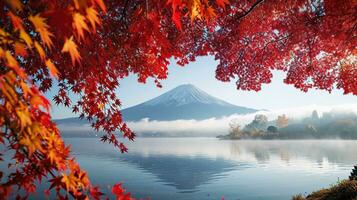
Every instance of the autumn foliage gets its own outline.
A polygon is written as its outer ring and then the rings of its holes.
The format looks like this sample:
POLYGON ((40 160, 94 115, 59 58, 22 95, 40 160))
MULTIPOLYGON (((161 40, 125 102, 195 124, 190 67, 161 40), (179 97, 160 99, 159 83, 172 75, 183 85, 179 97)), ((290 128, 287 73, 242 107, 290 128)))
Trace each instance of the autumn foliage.
MULTIPOLYGON (((111 143, 122 152, 128 151, 119 136, 133 141, 135 135, 123 121, 120 111, 121 103, 116 94, 121 79, 131 74, 137 74, 139 82, 144 82, 151 77, 160 88, 160 80, 167 78, 170 59, 174 58, 179 65, 184 65, 195 60, 199 56, 213 55, 219 62, 216 72, 216 79, 223 81, 235 80, 238 89, 259 91, 262 84, 271 82, 273 69, 287 72, 285 83, 293 85, 303 91, 316 88, 330 91, 334 88, 343 89, 345 93, 357 94, 356 36, 357 4, 356 0, 291 0, 287 1, 279 0, 139 0, 67 0, 0 0, 0 141, 7 150, 13 153, 13 165, 8 166, 15 170, 9 174, 2 173, 0 196, 5 198, 12 194, 19 194, 18 190, 24 190, 24 198, 36 190, 35 181, 50 176, 51 185, 49 191, 54 190, 58 198, 68 198, 68 194, 79 199, 91 198, 98 199, 102 194, 97 187, 92 186, 85 171, 81 169, 70 154, 70 149, 62 141, 59 131, 49 115, 50 103, 43 95, 54 83, 58 85, 59 91, 52 101, 71 107, 73 111, 91 122, 94 129, 103 130, 106 134, 102 136, 102 141, 111 143), (68 96, 72 93, 80 97, 75 100, 68 96)), ((114 185, 112 192, 120 199, 130 199, 130 195, 125 192, 120 185, 114 185)))
MULTIPOLYGON (((56 65, 60 64, 56 60, 69 55, 72 67, 80 63, 80 56, 76 42, 79 43, 84 40, 84 31, 95 32, 96 26, 101 24, 97 13, 107 11, 102 1, 76 1, 72 2, 56 1, 32 1, 28 2, 16 1, 1 1, 0 56, 1 61, 0 72, 0 141, 8 150, 12 150, 14 162, 9 164, 9 173, 1 172, 0 176, 8 176, 1 181, 0 194, 0 199, 7 198, 12 193, 17 194, 15 198, 27 198, 29 194, 36 191, 35 180, 41 181, 45 177, 50 176, 50 190, 54 188, 58 199, 67 199, 69 194, 78 199, 85 199, 88 195, 97 200, 102 194, 97 187, 92 187, 85 171, 81 170, 79 166, 70 155, 70 150, 61 139, 59 131, 49 115, 50 103, 41 93, 51 86, 52 78, 59 78, 59 72, 56 65), (61 19, 63 12, 69 17, 68 21, 61 19), (19 195, 22 190, 24 195, 19 195)), ((118 196, 123 197, 127 195, 122 191, 118 196)), ((129 194, 125 199, 131 199, 129 194)))
POLYGON ((278 117, 276 121, 276 124, 278 128, 282 128, 288 126, 289 124, 289 118, 284 114, 279 116, 278 117))

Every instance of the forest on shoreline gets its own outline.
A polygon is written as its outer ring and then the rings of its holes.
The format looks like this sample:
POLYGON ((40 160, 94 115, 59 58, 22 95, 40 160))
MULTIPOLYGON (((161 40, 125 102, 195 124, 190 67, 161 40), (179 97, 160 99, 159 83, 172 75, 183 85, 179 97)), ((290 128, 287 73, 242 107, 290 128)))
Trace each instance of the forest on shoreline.
POLYGON ((225 139, 357 139, 357 116, 355 113, 337 112, 325 112, 320 117, 318 113, 315 109, 310 116, 298 120, 294 119, 289 119, 285 114, 278 116, 277 120, 269 121, 268 120, 267 116, 260 114, 256 115, 254 119, 248 124, 242 127, 238 120, 232 120, 230 124, 230 130, 228 135, 224 135, 218 136, 218 138, 225 139))

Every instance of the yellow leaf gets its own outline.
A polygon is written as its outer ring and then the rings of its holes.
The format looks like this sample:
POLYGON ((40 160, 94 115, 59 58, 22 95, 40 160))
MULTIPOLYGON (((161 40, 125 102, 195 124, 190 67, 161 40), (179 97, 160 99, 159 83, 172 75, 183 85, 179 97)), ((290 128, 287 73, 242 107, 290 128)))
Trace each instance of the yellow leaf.
POLYGON ((25 41, 26 45, 27 43, 27 46, 31 48, 32 47, 32 43, 33 43, 30 37, 24 30, 20 30, 20 38, 25 41))
POLYGON ((27 126, 30 125, 31 125, 32 121, 31 122, 30 114, 27 109, 23 109, 17 108, 16 111, 16 113, 19 119, 21 128, 22 129, 27 126))
POLYGON ((32 92, 28 86, 25 82, 21 81, 20 84, 21 90, 22 88, 23 93, 25 96, 26 98, 30 93, 32 96, 32 92))
POLYGON ((53 77, 58 78, 58 71, 56 67, 52 62, 50 59, 47 59, 46 63, 45 63, 48 68, 50 73, 53 77))
POLYGON ((57 136, 54 132, 50 132, 52 133, 46 134, 45 138, 46 138, 48 144, 50 145, 57 144, 59 140, 58 138, 58 134, 57 136))
POLYGON ((104 104, 102 103, 98 103, 98 109, 103 110, 104 108, 104 104))
POLYGON ((32 133, 30 129, 26 129, 28 130, 28 135, 26 135, 22 138, 20 139, 19 143, 22 145, 26 146, 28 150, 30 155, 36 151, 36 150, 41 151, 43 151, 43 149, 41 145, 41 140, 39 136, 35 133, 32 133))
POLYGON ((191 21, 192 21, 196 18, 202 19, 201 18, 201 5, 202 7, 200 0, 192 0, 190 1, 189 2, 190 13, 191 21))
POLYGON ((50 149, 47 153, 47 157, 49 158, 51 163, 56 163, 57 159, 57 155, 56 152, 50 149))
POLYGON ((33 133, 40 135, 38 136, 40 137, 44 137, 48 135, 49 134, 49 130, 45 127, 39 122, 33 121, 31 127, 32 134, 33 133))
POLYGON ((68 39, 66 39, 66 40, 63 47, 61 51, 62 53, 64 52, 68 52, 70 54, 73 65, 74 65, 76 61, 79 63, 81 58, 81 57, 77 48, 77 46, 75 42, 73 40, 73 36, 72 36, 68 39))
POLYGON ((84 32, 82 31, 87 30, 87 31, 89 30, 87 25, 85 21, 85 17, 79 13, 75 13, 74 15, 73 13, 73 26, 77 31, 77 35, 78 33, 79 38, 84 38, 84 32))
POLYGON ((45 60, 45 53, 43 49, 40 44, 36 41, 35 40, 34 45, 40 56, 41 60, 45 60))
POLYGON ((5 57, 7 62, 6 62, 8 66, 9 67, 14 70, 17 74, 19 76, 24 79, 26 78, 26 75, 24 71, 20 68, 18 63, 14 57, 12 56, 10 51, 6 51, 5 53, 5 57))
POLYGON ((96 29, 96 24, 100 25, 99 24, 101 23, 98 17, 98 12, 92 7, 90 7, 86 9, 87 17, 87 18, 91 24, 91 25, 93 29, 94 32, 96 29))
POLYGON ((29 152, 28 152, 31 156, 33 152, 35 152, 36 149, 35 146, 31 140, 28 136, 27 136, 23 138, 18 142, 22 145, 23 145, 27 147, 29 152))
POLYGON ((13 87, 13 85, 9 85, 6 81, 2 82, 2 87, 0 87, 1 90, 7 98, 8 101, 13 105, 14 105, 17 99, 17 96, 13 87))
POLYGON ((46 24, 45 20, 46 19, 39 16, 41 15, 38 14, 34 16, 31 15, 29 18, 29 19, 33 24, 36 30, 40 35, 42 41, 47 47, 51 48, 52 44, 53 45, 52 41, 50 37, 53 37, 53 34, 48 30, 49 26, 46 24))
POLYGON ((75 177, 71 174, 68 176, 64 174, 63 175, 63 176, 61 180, 62 184, 63 182, 67 190, 68 191, 74 188, 75 188, 76 184, 75 179, 75 177))
POLYGON ((11 55, 11 52, 7 50, 5 53, 6 61, 7 59, 7 64, 9 67, 15 69, 13 68, 17 68, 19 67, 18 63, 15 58, 11 55))

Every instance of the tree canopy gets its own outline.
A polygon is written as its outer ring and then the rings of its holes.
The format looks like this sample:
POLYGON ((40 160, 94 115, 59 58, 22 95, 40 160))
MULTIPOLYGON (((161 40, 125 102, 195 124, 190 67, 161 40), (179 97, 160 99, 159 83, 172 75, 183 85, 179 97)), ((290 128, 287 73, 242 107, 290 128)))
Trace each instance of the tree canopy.
MULTIPOLYGON (((53 177, 51 189, 56 188, 61 199, 61 188, 77 198, 84 198, 90 194, 95 198, 99 198, 101 194, 96 187, 91 186, 87 176, 70 155, 70 150, 61 139, 59 131, 51 120, 49 112, 50 103, 42 94, 50 89, 55 82, 59 88, 58 94, 52 99, 58 104, 63 104, 72 108, 74 112, 91 121, 94 129, 106 131, 101 140, 114 144, 122 153, 128 150, 115 133, 120 132, 122 137, 133 141, 135 135, 123 121, 120 111, 121 103, 116 94, 121 79, 131 74, 137 74, 139 82, 145 83, 149 77, 160 87, 160 80, 166 79, 171 57, 181 66, 194 61, 199 56, 211 55, 219 62, 216 72, 216 79, 223 81, 235 81, 238 89, 260 91, 262 84, 270 83, 273 70, 281 70, 286 72, 285 83, 290 84, 303 91, 316 88, 330 91, 334 88, 342 89, 345 93, 357 94, 356 43, 357 2, 353 0, 340 1, 336 0, 238 0, 108 0, 104 2, 100 0, 0 0, 0 140, 7 149, 14 150, 14 160, 17 164, 15 172, 10 174, 1 182, 0 196, 7 197, 16 186, 27 191, 25 197, 36 190, 35 181, 50 173, 53 177), (70 99, 70 92, 79 96, 78 100, 70 99)), ((130 198, 119 185, 115 186, 113 193, 130 198)))

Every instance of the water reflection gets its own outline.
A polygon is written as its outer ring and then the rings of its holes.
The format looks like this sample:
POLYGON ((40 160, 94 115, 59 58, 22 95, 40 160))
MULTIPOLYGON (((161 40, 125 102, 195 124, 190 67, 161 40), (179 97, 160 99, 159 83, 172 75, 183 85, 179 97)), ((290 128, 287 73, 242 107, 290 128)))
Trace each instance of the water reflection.
POLYGON ((321 165, 324 161, 328 161, 330 164, 347 165, 352 165, 356 163, 357 159, 357 141, 328 140, 316 141, 312 140, 304 141, 233 141, 231 144, 231 153, 237 157, 242 156, 242 151, 246 154, 252 154, 257 161, 263 163, 269 162, 271 156, 272 157, 280 157, 280 161, 288 163, 295 162, 299 160, 304 159, 307 164, 311 164, 316 163, 321 165))
POLYGON ((202 185, 212 180, 222 178, 228 175, 226 174, 220 175, 224 172, 230 171, 236 169, 247 167, 246 165, 238 165, 235 163, 227 160, 221 159, 216 159, 214 160, 203 157, 188 158, 184 157, 177 157, 161 155, 155 155, 148 157, 144 157, 141 155, 138 154, 125 156, 120 160, 131 163, 136 164, 137 167, 143 170, 147 171, 156 176, 166 185, 172 186, 181 191, 186 193, 191 192, 197 191, 198 186, 202 185))
POLYGON ((65 140, 72 145, 73 151, 77 156, 81 165, 89 170, 89 174, 94 174, 94 182, 104 185, 112 184, 113 180, 123 180, 129 190, 137 197, 145 197, 149 196, 153 199, 219 199, 223 195, 228 199, 276 199, 288 199, 292 194, 308 192, 334 183, 340 178, 347 178, 349 171, 357 160, 357 141, 340 141, 336 140, 318 141, 223 141, 212 138, 138 138, 136 142, 128 144, 129 153, 121 155, 109 145, 100 143, 96 138, 71 138, 65 140), (98 172, 99 167, 105 167, 108 173, 98 172), (118 174, 118 171, 127 173, 118 174))

